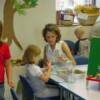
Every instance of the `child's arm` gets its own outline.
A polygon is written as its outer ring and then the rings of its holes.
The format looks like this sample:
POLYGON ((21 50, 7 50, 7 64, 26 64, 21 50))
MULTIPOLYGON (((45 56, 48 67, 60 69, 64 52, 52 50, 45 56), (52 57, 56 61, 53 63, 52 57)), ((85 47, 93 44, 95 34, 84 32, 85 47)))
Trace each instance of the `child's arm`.
POLYGON ((9 59, 5 61, 5 65, 7 78, 8 84, 10 87, 14 87, 14 83, 12 81, 12 66, 10 62, 10 59, 9 59))
POLYGON ((44 71, 44 72, 40 77, 40 79, 44 80, 46 83, 50 77, 51 73, 51 63, 49 62, 47 68, 48 69, 44 71))

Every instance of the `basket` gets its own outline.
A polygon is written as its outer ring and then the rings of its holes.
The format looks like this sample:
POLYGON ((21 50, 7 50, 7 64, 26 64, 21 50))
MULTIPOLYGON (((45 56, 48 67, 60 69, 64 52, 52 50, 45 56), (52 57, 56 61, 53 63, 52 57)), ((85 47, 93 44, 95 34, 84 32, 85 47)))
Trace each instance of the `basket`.
POLYGON ((82 25, 86 26, 90 25, 94 25, 96 21, 97 17, 98 19, 99 14, 92 14, 88 15, 88 16, 87 20, 86 20, 79 18, 78 19, 79 23, 82 25))
POLYGON ((71 26, 73 24, 73 20, 61 20, 61 25, 67 26, 71 26))
POLYGON ((75 8, 76 14, 78 14, 78 17, 77 17, 80 24, 83 25, 91 25, 95 24, 96 20, 99 15, 99 8, 96 7, 96 6, 89 4, 85 4, 87 5, 77 5, 75 8))
POLYGON ((72 25, 74 21, 74 17, 73 10, 71 9, 67 9, 64 11, 63 12, 61 15, 61 25, 67 26, 71 26, 72 25))

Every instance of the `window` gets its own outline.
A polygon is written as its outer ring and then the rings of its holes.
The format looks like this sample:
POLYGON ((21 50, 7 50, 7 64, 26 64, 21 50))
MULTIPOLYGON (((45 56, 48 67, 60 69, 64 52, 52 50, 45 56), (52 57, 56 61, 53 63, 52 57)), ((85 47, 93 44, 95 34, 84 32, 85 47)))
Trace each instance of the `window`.
POLYGON ((96 2, 95 3, 98 8, 100 8, 100 0, 96 0, 96 2))
POLYGON ((67 8, 75 9, 73 8, 77 5, 81 5, 82 3, 82 5, 86 4, 90 5, 88 4, 95 4, 95 0, 56 0, 56 10, 65 10, 67 8))
MULTIPOLYGON (((95 0, 56 0, 56 4, 57 18, 57 24, 59 24, 59 11, 63 11, 69 8, 71 8, 73 11, 74 9, 77 5, 85 5, 85 4, 89 5, 93 4, 91 5, 95 4, 95 0)), ((78 23, 76 16, 74 18, 74 23, 78 23)))

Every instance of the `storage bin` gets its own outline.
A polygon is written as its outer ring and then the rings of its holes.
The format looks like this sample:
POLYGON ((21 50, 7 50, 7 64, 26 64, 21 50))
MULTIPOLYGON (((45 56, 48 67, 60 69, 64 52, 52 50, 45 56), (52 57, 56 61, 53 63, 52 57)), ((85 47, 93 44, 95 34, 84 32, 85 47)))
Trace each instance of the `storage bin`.
POLYGON ((99 13, 99 9, 93 5, 77 5, 75 8, 76 13, 77 17, 78 20, 81 25, 93 25, 96 21, 97 17, 98 19, 99 13))
POLYGON ((74 17, 73 10, 71 9, 67 9, 61 13, 61 25, 68 26, 72 25, 74 21, 74 17))
POLYGON ((88 16, 88 17, 85 21, 85 19, 78 18, 78 20, 80 24, 85 26, 90 25, 94 25, 96 21, 96 19, 97 19, 99 15, 97 14, 91 14, 86 16, 88 16))

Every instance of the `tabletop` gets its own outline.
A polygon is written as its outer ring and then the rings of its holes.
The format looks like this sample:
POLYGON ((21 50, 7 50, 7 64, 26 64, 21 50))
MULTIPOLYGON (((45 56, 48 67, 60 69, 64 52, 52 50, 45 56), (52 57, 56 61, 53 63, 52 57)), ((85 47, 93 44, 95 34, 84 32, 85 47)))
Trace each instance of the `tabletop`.
POLYGON ((89 65, 79 65, 77 66, 76 67, 76 68, 81 70, 85 72, 85 76, 81 78, 82 77, 76 77, 75 75, 74 79, 75 78, 73 82, 69 82, 65 80, 60 77, 55 73, 52 73, 51 78, 52 79, 57 82, 58 82, 58 84, 66 90, 68 90, 77 95, 85 99, 86 100, 100 100, 100 83, 98 82, 93 81, 89 81, 89 85, 87 86, 86 82, 86 78, 87 66, 89 65))

